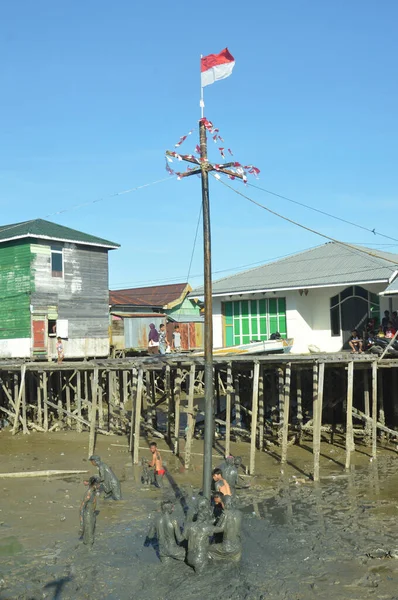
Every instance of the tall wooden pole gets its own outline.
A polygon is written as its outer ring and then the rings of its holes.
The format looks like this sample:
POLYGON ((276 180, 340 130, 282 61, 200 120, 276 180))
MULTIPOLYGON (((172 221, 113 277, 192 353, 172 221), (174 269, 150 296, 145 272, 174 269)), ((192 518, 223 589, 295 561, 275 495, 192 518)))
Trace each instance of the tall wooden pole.
POLYGON ((204 446, 203 483, 203 493, 206 498, 210 500, 211 489, 212 452, 213 430, 213 413, 214 395, 213 372, 213 338, 212 315, 212 292, 211 269, 211 243, 210 220, 209 193, 207 145, 207 140, 205 124, 203 118, 200 122, 200 148, 201 170, 202 194, 203 228, 204 258, 204 292, 205 314, 204 341, 204 350, 205 358, 204 362, 205 386, 205 423, 204 446))

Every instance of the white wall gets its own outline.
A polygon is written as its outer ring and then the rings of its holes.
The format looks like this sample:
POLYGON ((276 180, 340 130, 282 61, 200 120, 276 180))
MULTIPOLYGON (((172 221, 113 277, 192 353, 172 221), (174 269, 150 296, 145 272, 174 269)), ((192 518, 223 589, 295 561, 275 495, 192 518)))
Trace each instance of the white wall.
MULTIPOLYGON (((244 295, 217 297, 213 298, 213 320, 214 348, 223 347, 223 319, 221 311, 222 302, 245 298, 250 300, 277 297, 286 297, 287 336, 295 339, 292 352, 297 354, 309 352, 308 345, 315 345, 323 352, 336 352, 340 350, 343 343, 342 336, 332 336, 330 326, 330 298, 344 290, 347 285, 325 288, 309 289, 307 296, 303 293, 301 296, 298 290, 274 293, 244 295)), ((377 294, 387 286, 383 284, 370 284, 361 286, 377 294)), ((382 315, 384 310, 389 309, 389 300, 380 295, 380 310, 382 315)), ((398 297, 391 310, 396 310, 395 306, 398 302, 398 297)))
MULTIPOLYGON (((62 340, 65 358, 65 360, 73 358, 98 357, 108 357, 110 346, 108 338, 76 338, 72 339, 70 338, 66 340, 62 340)), ((48 339, 48 356, 49 360, 57 358, 56 345, 56 338, 52 337, 48 339)))
POLYGON ((15 339, 6 339, 0 340, 0 358, 29 358, 31 354, 31 342, 30 338, 19 338, 15 339))

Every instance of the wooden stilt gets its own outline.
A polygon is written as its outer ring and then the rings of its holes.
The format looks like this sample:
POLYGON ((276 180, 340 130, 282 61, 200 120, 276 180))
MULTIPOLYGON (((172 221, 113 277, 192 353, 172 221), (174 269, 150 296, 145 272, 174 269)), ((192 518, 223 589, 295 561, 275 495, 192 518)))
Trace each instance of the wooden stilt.
MULTIPOLYGON (((76 374, 76 386, 75 401, 77 412, 78 417, 81 418, 82 414, 81 413, 82 404, 81 399, 82 401, 81 395, 82 397, 81 380, 81 373, 79 369, 76 374)), ((76 427, 78 432, 81 433, 82 431, 82 426, 81 422, 77 421, 77 423, 76 427)))
POLYGON ((144 369, 140 368, 138 373, 137 390, 136 403, 135 418, 134 437, 133 452, 133 463, 138 465, 139 459, 139 440, 140 434, 141 412, 142 397, 143 385, 143 370, 144 369))
POLYGON ((138 378, 137 374, 138 372, 136 368, 133 368, 132 372, 132 376, 131 395, 130 393, 131 401, 131 415, 130 432, 130 436, 129 449, 131 453, 133 451, 134 435, 134 421, 136 406, 137 389, 138 383, 138 378))
POLYGON ((91 409, 90 422, 89 443, 88 458, 94 454, 95 446, 96 429, 97 409, 98 388, 99 372, 98 368, 96 367, 93 372, 92 383, 92 392, 91 409))
POLYGON ((26 379, 29 373, 25 373, 25 379, 23 382, 22 370, 21 368, 21 385, 22 401, 21 399, 22 407, 22 421, 23 433, 26 434, 30 434, 27 425, 26 401, 26 379))
POLYGON ((350 361, 348 364, 347 377, 347 403, 346 426, 346 454, 345 469, 348 470, 351 464, 351 453, 354 449, 353 424, 352 414, 353 400, 353 391, 354 369, 354 362, 350 361))
MULTIPOLYGON (((89 375, 87 369, 84 373, 84 396, 87 406, 90 398, 89 379, 89 375)), ((89 408, 88 410, 88 418, 89 416, 89 408)))
POLYGON ((43 427, 45 431, 48 431, 48 407, 46 403, 48 399, 48 380, 47 373, 43 371, 42 378, 43 400, 43 412, 44 414, 43 427))
POLYGON ((42 392, 42 379, 41 374, 39 371, 37 374, 36 383, 37 393, 36 391, 37 399, 37 423, 39 427, 43 427, 43 421, 42 400, 41 396, 42 392))
MULTIPOLYGON (((234 396, 235 414, 236 428, 242 428, 241 410, 240 395, 240 381, 238 372, 236 372, 234 378, 234 396)), ((238 441, 241 439, 236 434, 236 440, 238 441)))
POLYGON ((314 473, 313 477, 314 481, 319 481, 320 461, 321 430, 322 416, 323 389, 324 371, 324 363, 320 363, 319 367, 315 364, 313 367, 313 444, 314 466, 314 473))
POLYGON ((194 434, 194 430, 196 419, 194 412, 194 396, 195 374, 195 366, 193 363, 190 367, 189 380, 188 397, 187 418, 186 440, 185 451, 184 464, 186 469, 189 469, 190 465, 192 445, 193 438, 194 434))
POLYGON ((398 379, 397 368, 391 368, 391 394, 392 398, 393 428, 396 429, 398 425, 398 379))
POLYGON ((167 440, 170 445, 172 441, 172 436, 173 430, 172 425, 174 421, 174 417, 173 402, 171 386, 171 372, 170 365, 167 364, 165 371, 165 392, 167 408, 167 440))
POLYGON ((233 391, 233 385, 232 364, 228 362, 227 369, 227 382, 226 405, 226 423, 225 446, 225 452, 226 456, 230 455, 230 445, 231 423, 231 398, 233 391))
POLYGON ((284 391, 284 374, 282 368, 278 368, 278 410, 279 416, 278 439, 278 443, 281 447, 283 434, 284 416, 284 398, 285 400, 284 391))
POLYGON ((98 373, 97 395, 98 411, 98 418, 99 426, 100 428, 104 428, 104 421, 103 398, 103 372, 98 373))
MULTIPOLYGON (((384 387, 383 383, 384 383, 383 371, 384 370, 380 369, 378 375, 378 400, 379 418, 379 422, 383 425, 385 425, 385 418, 384 395, 384 387)), ((387 437, 383 431, 380 435, 381 441, 387 437)))
POLYGON ((373 361, 372 364, 372 420, 373 418, 372 427, 372 455, 373 459, 377 459, 377 386, 377 379, 378 366, 377 361, 373 361))
POLYGON ((62 400, 62 396, 63 380, 62 382, 63 375, 61 371, 58 373, 56 373, 57 389, 57 393, 58 415, 58 422, 61 424, 63 421, 62 400))
POLYGON ((156 388, 155 381, 156 373, 153 371, 150 372, 151 396, 151 403, 152 421, 152 425, 156 430, 158 425, 157 421, 156 400, 156 388))
POLYGON ((114 389, 114 372, 110 370, 108 372, 108 390, 109 400, 112 405, 115 404, 114 389))
POLYGON ((290 395, 291 368, 291 362, 286 365, 285 375, 284 396, 284 400, 283 415, 284 415, 282 431, 282 439, 281 462, 282 464, 286 463, 287 457, 288 432, 289 424, 290 395))
MULTIPOLYGON (((127 370, 123 370, 122 377, 123 387, 122 392, 123 406, 127 403, 128 399, 128 372, 127 370)), ((111 398, 110 396, 110 400, 112 400, 111 398)))
POLYGON ((252 404, 252 412, 251 429, 250 452, 250 475, 253 475, 255 471, 255 463, 256 441, 257 420, 258 410, 258 403, 259 381, 259 376, 260 366, 258 362, 255 362, 253 372, 253 381, 252 404))
POLYGON ((182 375, 180 367, 179 369, 178 367, 175 380, 174 395, 175 412, 174 445, 174 453, 179 457, 179 440, 180 418, 180 411, 181 389, 181 377, 182 375))
MULTIPOLYGON (((65 388, 66 410, 70 413, 71 411, 71 398, 70 391, 71 393, 70 384, 70 376, 68 373, 66 376, 65 383, 66 387, 65 388)), ((67 425, 70 429, 72 426, 72 421, 70 416, 67 416, 67 425)))
POLYGON ((217 368, 215 372, 216 392, 216 408, 215 413, 216 415, 221 413, 221 401, 220 388, 221 378, 220 373, 218 369, 217 368))
POLYGON ((21 382, 19 390, 18 387, 18 377, 19 376, 15 375, 14 380, 15 384, 14 385, 14 397, 15 413, 14 424, 12 430, 13 435, 17 433, 19 426, 19 421, 20 407, 23 393, 25 385, 26 365, 22 365, 21 370, 21 382))
POLYGON ((259 450, 263 452, 264 444, 264 369, 261 364, 259 375, 259 391, 258 398, 259 396, 258 407, 258 420, 259 442, 259 450))
POLYGON ((297 419, 299 434, 298 441, 300 445, 302 443, 303 429, 302 431, 303 423, 302 400, 302 384, 301 371, 298 367, 296 374, 296 390, 297 412, 297 419))
MULTIPOLYGON (((363 369, 363 381, 364 403, 364 413, 369 419, 370 415, 370 403, 369 380, 369 373, 367 369, 363 369)), ((364 441, 365 445, 369 446, 371 441, 371 423, 370 419, 365 422, 365 430, 364 441)))

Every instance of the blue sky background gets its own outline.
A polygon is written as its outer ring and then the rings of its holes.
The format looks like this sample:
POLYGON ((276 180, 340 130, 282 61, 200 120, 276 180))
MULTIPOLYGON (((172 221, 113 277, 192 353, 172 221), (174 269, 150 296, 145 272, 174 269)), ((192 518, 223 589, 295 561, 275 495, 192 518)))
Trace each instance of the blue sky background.
MULTIPOLYGON (((214 122, 239 162, 255 164, 262 170, 259 185, 398 238, 396 227, 398 169, 397 70, 398 39, 396 33, 398 6, 397 0, 335 0, 331 2, 285 0, 277 1, 255 0, 249 4, 231 0, 225 8, 210 1, 197 4, 182 1, 139 3, 123 0, 113 3, 97 0, 63 2, 18 0, 2 3, 0 30, 0 207, 2 224, 41 217, 104 197, 103 201, 51 216, 50 220, 119 242, 122 246, 110 256, 110 284, 112 288, 186 280, 200 205, 200 181, 196 177, 181 181, 170 180, 112 199, 110 194, 167 177, 163 150, 172 148, 181 136, 197 125, 199 114, 199 57, 229 47, 237 62, 232 77, 205 88, 206 116, 214 122)), ((267 214, 216 182, 211 180, 213 267, 222 277, 243 265, 267 260, 323 243, 321 239, 267 214)), ((247 187, 249 195, 292 218, 343 240, 398 252, 398 244, 362 231, 247 187)), ((200 234, 193 262, 191 284, 201 283, 202 240, 200 234)), ((180 149, 193 152, 196 132, 180 149)), ((211 158, 220 161, 217 148, 211 141, 211 158)))

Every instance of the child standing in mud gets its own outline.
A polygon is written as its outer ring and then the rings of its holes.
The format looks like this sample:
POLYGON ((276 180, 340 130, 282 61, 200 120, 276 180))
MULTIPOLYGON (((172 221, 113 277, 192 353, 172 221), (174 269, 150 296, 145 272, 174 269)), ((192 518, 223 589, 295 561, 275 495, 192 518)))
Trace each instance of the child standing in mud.
POLYGON ((96 521, 96 506, 97 498, 100 482, 98 477, 92 476, 87 483, 88 485, 88 489, 85 493, 80 509, 80 535, 82 538, 84 544, 92 546, 94 542, 94 537, 96 521))
POLYGON ((151 442, 150 446, 150 450, 152 455, 152 459, 148 466, 154 469, 154 480, 156 487, 163 487, 163 477, 165 473, 165 469, 163 467, 162 459, 159 451, 155 442, 151 442))
POLYGON ((213 480, 215 483, 215 487, 216 491, 221 493, 225 499, 230 498, 231 496, 231 490, 229 485, 227 481, 223 477, 221 469, 217 468, 213 470, 213 480))

